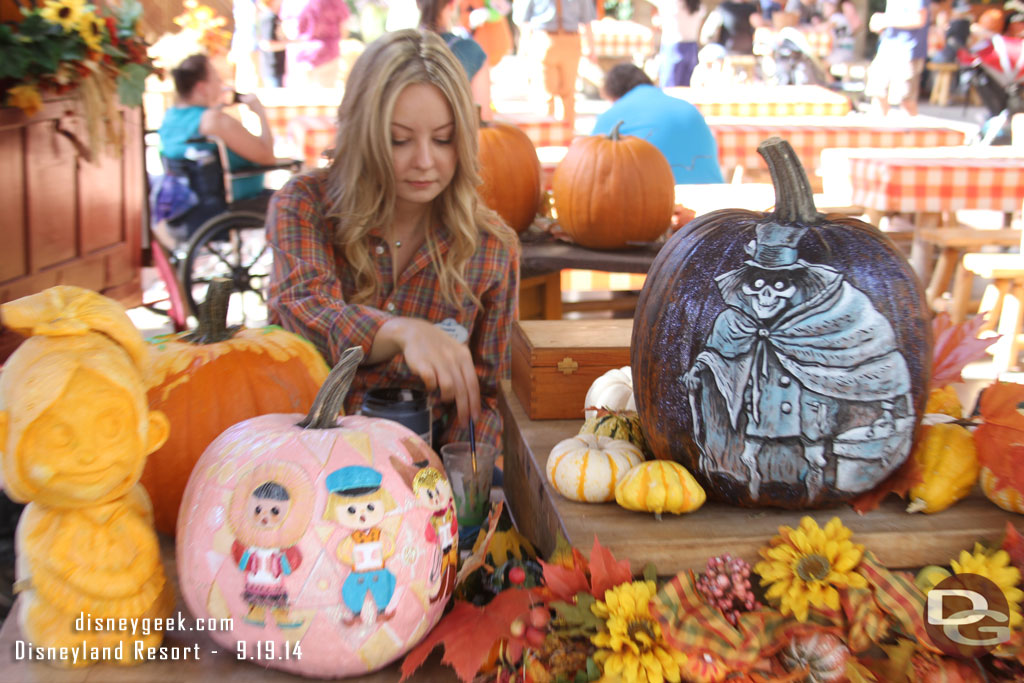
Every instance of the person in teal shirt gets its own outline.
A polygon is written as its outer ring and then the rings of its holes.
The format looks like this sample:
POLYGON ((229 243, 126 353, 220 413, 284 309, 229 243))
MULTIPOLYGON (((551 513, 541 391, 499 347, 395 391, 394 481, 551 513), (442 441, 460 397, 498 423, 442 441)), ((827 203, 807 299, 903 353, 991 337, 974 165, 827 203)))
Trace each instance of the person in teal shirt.
POLYGON ((712 133, 699 110, 689 102, 666 94, 656 86, 644 72, 633 64, 623 63, 615 66, 607 73, 602 90, 605 97, 613 102, 612 106, 597 118, 591 135, 608 134, 620 121, 619 134, 639 137, 648 141, 662 152, 671 166, 676 184, 717 183, 724 182, 718 159, 718 148, 712 133))
MULTIPOLYGON (((216 143, 197 143, 188 141, 200 137, 215 137, 223 141, 228 151, 229 169, 234 171, 253 166, 277 164, 273 146, 273 137, 263 105, 254 94, 238 95, 238 101, 251 109, 260 119, 261 135, 253 135, 237 120, 224 111, 229 91, 206 55, 196 54, 187 58, 172 71, 177 97, 177 104, 166 111, 159 132, 161 155, 170 160, 180 160, 217 152, 216 143)), ((260 197, 270 194, 264 188, 264 179, 261 175, 232 180, 232 197, 234 201, 260 197)), ((208 211, 194 211, 187 217, 188 233, 192 232, 215 212, 212 208, 208 211)))
POLYGON ((486 121, 492 120, 490 91, 491 87, 490 68, 487 62, 487 56, 482 47, 472 38, 453 32, 457 30, 463 32, 462 28, 454 29, 453 24, 453 17, 456 7, 456 0, 417 0, 417 6, 420 11, 420 28, 432 31, 439 35, 463 67, 469 80, 474 103, 480 107, 481 118, 486 121))

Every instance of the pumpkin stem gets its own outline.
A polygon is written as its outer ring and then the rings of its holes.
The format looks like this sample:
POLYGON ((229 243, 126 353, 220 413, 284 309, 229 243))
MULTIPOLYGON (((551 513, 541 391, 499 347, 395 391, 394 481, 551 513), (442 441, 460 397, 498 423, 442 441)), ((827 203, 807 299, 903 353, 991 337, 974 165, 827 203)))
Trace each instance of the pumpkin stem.
POLYGON ((227 316, 230 297, 233 290, 233 284, 231 280, 226 278, 215 278, 210 283, 205 301, 197 305, 197 312, 198 324, 197 328, 182 338, 184 341, 200 344, 210 344, 222 342, 231 339, 242 326, 227 326, 227 316))
POLYGON ((615 141, 620 140, 620 135, 619 128, 624 124, 624 120, 620 120, 613 128, 608 135, 608 139, 615 141))
POLYGON ((330 372, 319 390, 307 415, 297 426, 307 429, 328 429, 337 427, 337 417, 342 410, 344 401, 352 384, 357 368, 365 356, 361 345, 347 348, 342 354, 338 362, 330 372))
POLYGON ((780 137, 774 135, 758 144, 758 152, 764 159, 769 169, 776 195, 776 206, 774 214, 779 222, 784 224, 815 225, 821 222, 822 214, 818 213, 813 200, 813 193, 807 175, 789 142, 780 137))

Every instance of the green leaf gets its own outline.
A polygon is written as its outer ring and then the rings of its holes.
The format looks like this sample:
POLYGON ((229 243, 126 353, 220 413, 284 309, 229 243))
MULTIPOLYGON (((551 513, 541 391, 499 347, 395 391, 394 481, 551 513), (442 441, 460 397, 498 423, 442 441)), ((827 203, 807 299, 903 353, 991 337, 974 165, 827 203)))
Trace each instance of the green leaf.
POLYGON ((650 581, 657 583, 658 574, 656 566, 652 563, 648 563, 644 565, 642 572, 643 579, 646 581, 650 581))
POLYGON ((586 661, 586 670, 590 681, 598 680, 602 674, 600 669, 592 657, 588 657, 586 661))
POLYGON ((143 14, 143 5, 137 0, 123 0, 119 7, 112 8, 112 12, 117 21, 119 29, 126 29, 129 34, 134 34, 134 27, 143 14))
POLYGON ((118 96, 122 104, 130 107, 141 106, 145 87, 145 79, 151 71, 146 67, 139 64, 130 63, 121 68, 117 81, 118 96))
POLYGON ((565 636, 587 636, 597 634, 604 626, 604 621, 592 612, 591 607, 596 601, 589 593, 581 592, 576 595, 576 604, 561 602, 550 603, 555 610, 556 615, 551 624, 551 629, 565 636))

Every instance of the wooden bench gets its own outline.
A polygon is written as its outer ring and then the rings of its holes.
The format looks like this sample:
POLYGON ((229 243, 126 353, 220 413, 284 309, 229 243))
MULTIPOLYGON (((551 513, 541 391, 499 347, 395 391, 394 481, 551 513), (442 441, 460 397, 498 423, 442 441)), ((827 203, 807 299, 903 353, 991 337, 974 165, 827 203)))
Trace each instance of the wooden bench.
POLYGON ((950 99, 950 95, 954 79, 959 72, 959 66, 955 63, 937 63, 931 62, 926 65, 927 70, 933 72, 934 77, 929 102, 931 104, 936 104, 940 106, 948 106, 950 99))
MULTIPOLYGON (((986 230, 967 227, 938 227, 920 229, 920 240, 939 248, 939 255, 932 270, 926 293, 927 302, 935 311, 945 307, 944 292, 950 292, 952 300, 948 307, 953 322, 961 322, 966 318, 970 303, 969 299, 974 274, 963 266, 964 253, 988 246, 1013 247, 1021 243, 1022 231, 1011 229, 986 230)), ((988 256, 988 254, 979 254, 976 256, 988 256)))
POLYGON ((991 348, 996 372, 1004 372, 1017 365, 1021 347, 1021 335, 1024 322, 1024 254, 989 254, 971 253, 963 256, 963 270, 991 280, 992 284, 987 288, 978 309, 979 314, 988 316, 980 332, 995 331, 1002 336, 991 348))

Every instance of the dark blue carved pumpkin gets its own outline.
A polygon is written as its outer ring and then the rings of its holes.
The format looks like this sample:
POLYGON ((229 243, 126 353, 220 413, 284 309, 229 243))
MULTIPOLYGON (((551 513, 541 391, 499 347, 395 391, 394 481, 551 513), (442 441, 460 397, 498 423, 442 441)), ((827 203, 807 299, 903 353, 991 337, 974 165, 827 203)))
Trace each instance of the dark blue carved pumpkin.
POLYGON ((758 147, 769 166, 776 189, 776 210, 766 213, 730 209, 713 212, 691 222, 668 240, 651 267, 635 313, 631 355, 637 407, 649 443, 657 457, 677 459, 692 470, 710 497, 742 505, 770 505, 790 508, 817 507, 853 498, 879 484, 907 459, 924 404, 931 360, 930 322, 919 280, 891 240, 873 226, 855 219, 818 214, 805 173, 787 141, 774 137, 758 147))

